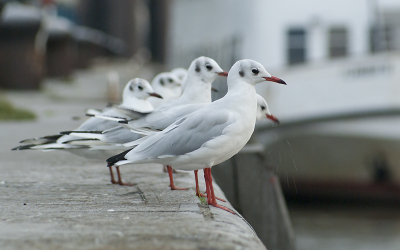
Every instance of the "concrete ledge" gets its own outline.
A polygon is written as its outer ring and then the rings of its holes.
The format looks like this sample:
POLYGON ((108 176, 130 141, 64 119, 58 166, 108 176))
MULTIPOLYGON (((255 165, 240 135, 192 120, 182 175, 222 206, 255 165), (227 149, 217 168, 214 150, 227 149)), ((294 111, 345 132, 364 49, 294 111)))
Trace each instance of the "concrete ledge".
POLYGON ((216 180, 224 191, 231 203, 253 227, 258 234, 260 239, 269 250, 296 250, 295 237, 279 180, 274 171, 268 164, 265 151, 263 145, 258 143, 254 137, 251 143, 247 144, 237 155, 213 168, 212 172, 216 180))
MULTIPOLYGON (((133 187, 125 187, 109 184, 108 170, 102 162, 91 162, 65 152, 41 152, 21 151, 19 152, 7 152, 6 160, 0 167, 2 173, 0 181, 0 249, 178 249, 266 249, 244 219, 219 209, 200 204, 200 200, 194 194, 194 176, 192 172, 175 173, 176 184, 183 187, 190 187, 189 191, 170 191, 168 177, 160 165, 138 166, 126 166, 121 169, 124 180, 139 183, 133 187)), ((215 186, 217 197, 225 196, 216 184, 215 186)), ((223 205, 233 208, 228 202, 223 205)), ((200 188, 205 189, 204 181, 200 188)))

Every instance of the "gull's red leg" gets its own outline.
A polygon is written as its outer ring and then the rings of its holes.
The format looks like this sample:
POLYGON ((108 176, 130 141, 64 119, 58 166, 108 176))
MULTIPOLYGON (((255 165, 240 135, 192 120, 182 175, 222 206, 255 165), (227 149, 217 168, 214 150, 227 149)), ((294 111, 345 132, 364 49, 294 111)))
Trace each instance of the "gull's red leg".
POLYGON ((113 166, 109 166, 109 168, 111 179, 111 183, 114 184, 119 184, 117 180, 116 182, 113 174, 112 167, 113 166))
POLYGON ((194 170, 195 177, 196 189, 196 196, 201 197, 199 196, 204 197, 204 194, 201 193, 199 188, 198 179, 198 170, 194 170))
POLYGON ((208 204, 213 206, 224 210, 230 212, 234 214, 237 214, 230 209, 225 207, 218 204, 217 203, 216 198, 214 194, 214 191, 212 181, 211 168, 207 168, 203 170, 206 171, 207 171, 207 175, 208 179, 210 192, 208 192, 208 196, 211 197, 211 202, 208 202, 208 204))
MULTIPOLYGON (((207 197, 206 195, 200 192, 198 181, 198 170, 194 170, 195 177, 196 187, 196 196, 201 197, 207 197)), ((217 197, 215 198, 223 202, 225 202, 227 201, 221 198, 217 197)))
MULTIPOLYGON (((167 166, 165 165, 163 165, 163 170, 166 174, 168 171, 167 170, 167 166)), ((179 173, 174 169, 173 169, 173 173, 179 173)))
MULTIPOLYGON (((209 179, 208 174, 208 170, 207 172, 205 168, 203 171, 204 171, 204 177, 206 185, 206 192, 209 194, 211 194, 210 191, 209 179)), ((208 195, 207 198, 207 203, 210 204, 211 204, 212 200, 212 199, 211 195, 208 195)))
POLYGON ((173 173, 173 170, 171 166, 167 165, 168 174, 169 174, 170 183, 169 188, 170 186, 171 190, 188 190, 188 188, 181 188, 174 185, 173 176, 172 171, 173 173))
POLYGON ((118 184, 122 186, 133 186, 137 184, 135 183, 124 183, 122 180, 121 175, 119 170, 119 166, 116 166, 117 173, 118 177, 118 184))

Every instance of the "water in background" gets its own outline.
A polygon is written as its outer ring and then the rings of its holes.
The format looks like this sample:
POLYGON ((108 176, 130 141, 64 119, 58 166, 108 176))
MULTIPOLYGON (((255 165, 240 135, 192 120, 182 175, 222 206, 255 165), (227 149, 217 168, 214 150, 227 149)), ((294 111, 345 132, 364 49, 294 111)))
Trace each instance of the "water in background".
POLYGON ((351 250, 375 250, 379 249, 390 250, 400 250, 400 204, 353 204, 349 203, 303 204, 288 201, 288 206, 296 238, 297 250, 351 250))

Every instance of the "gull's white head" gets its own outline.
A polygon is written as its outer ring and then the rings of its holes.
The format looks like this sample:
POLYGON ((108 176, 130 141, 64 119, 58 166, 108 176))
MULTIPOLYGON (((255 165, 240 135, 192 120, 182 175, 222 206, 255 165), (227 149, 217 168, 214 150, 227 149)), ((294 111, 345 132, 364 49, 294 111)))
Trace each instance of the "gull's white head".
POLYGON ((159 94, 155 93, 149 82, 144 79, 139 78, 135 78, 135 79, 130 80, 126 85, 123 92, 123 101, 130 101, 128 100, 133 98, 137 99, 141 99, 144 100, 151 96, 155 97, 162 98, 159 94))
POLYGON ((254 85, 266 81, 270 81, 286 85, 284 81, 276 77, 271 76, 265 69, 261 64, 253 60, 248 59, 244 59, 236 62, 232 67, 228 74, 228 78, 234 81, 239 80, 243 81, 249 84, 254 85))
POLYGON ((171 73, 175 75, 176 75, 182 82, 187 75, 188 71, 188 70, 184 68, 176 68, 172 70, 171 69, 171 73))
POLYGON ((257 94, 257 110, 256 119, 257 121, 262 119, 267 118, 278 124, 279 124, 279 120, 274 116, 271 113, 268 107, 268 105, 265 99, 261 96, 257 94))
POLYGON ((181 80, 174 74, 170 72, 164 72, 155 76, 151 84, 152 85, 154 89, 164 89, 162 88, 173 90, 181 87, 181 80))
POLYGON ((218 75, 225 76, 227 76, 227 72, 226 72, 218 65, 216 61, 210 58, 202 56, 193 60, 188 70, 188 76, 200 78, 202 80, 200 81, 211 83, 216 79, 218 75))

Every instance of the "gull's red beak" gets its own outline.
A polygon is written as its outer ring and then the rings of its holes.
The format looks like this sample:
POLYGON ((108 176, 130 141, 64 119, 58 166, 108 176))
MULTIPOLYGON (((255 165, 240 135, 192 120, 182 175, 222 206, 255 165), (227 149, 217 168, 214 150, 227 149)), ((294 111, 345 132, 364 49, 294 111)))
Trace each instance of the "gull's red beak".
POLYGON ((272 115, 266 115, 267 118, 271 120, 277 124, 280 124, 279 120, 274 116, 272 115))
POLYGON ((263 77, 266 81, 270 81, 275 82, 281 84, 287 85, 282 79, 272 76, 270 77, 263 77))
POLYGON ((221 76, 227 77, 228 76, 228 72, 224 71, 222 72, 218 72, 217 74, 221 76))
POLYGON ((149 93, 150 96, 156 97, 162 99, 164 98, 160 95, 156 93, 149 93))

